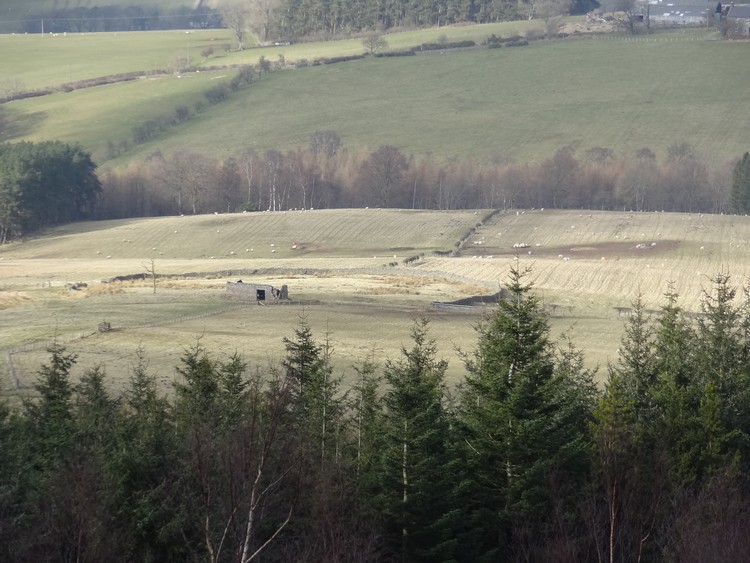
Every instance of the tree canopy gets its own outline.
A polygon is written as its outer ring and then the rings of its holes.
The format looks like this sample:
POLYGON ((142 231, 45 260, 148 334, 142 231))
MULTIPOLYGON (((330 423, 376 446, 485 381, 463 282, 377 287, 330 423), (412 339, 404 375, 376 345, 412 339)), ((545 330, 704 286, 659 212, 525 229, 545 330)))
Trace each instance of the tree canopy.
POLYGON ((70 145, 55 140, 39 143, 23 142, 15 144, 0 144, 0 243, 38 229, 87 218, 92 211, 101 187, 95 172, 96 167, 89 154, 76 145, 70 145))

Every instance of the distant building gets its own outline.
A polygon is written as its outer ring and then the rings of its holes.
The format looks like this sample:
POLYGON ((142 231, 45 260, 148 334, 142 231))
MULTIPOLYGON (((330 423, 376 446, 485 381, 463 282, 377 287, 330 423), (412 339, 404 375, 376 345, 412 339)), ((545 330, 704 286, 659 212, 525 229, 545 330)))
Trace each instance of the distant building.
POLYGON ((226 287, 226 291, 227 297, 232 299, 255 300, 260 304, 281 302, 289 300, 288 293, 288 288, 286 284, 280 288, 276 288, 270 285, 264 284, 246 283, 239 279, 237 282, 227 282, 226 287))
POLYGON ((733 36, 750 36, 750 5, 736 5, 730 7, 727 13, 727 20, 730 26, 729 30, 729 34, 733 36))
POLYGON ((697 25, 706 24, 709 17, 712 18, 716 8, 716 0, 707 1, 695 0, 649 0, 647 7, 648 15, 651 25, 659 27, 667 27, 687 25, 697 25))

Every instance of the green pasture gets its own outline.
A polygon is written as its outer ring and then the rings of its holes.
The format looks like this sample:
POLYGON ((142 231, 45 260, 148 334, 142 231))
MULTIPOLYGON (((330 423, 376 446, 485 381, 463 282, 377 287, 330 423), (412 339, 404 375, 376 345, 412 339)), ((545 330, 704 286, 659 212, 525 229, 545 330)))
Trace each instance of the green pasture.
MULTIPOLYGON (((132 142, 133 127, 146 121, 163 117, 173 119, 177 106, 187 106, 192 112, 196 101, 206 102, 202 92, 231 74, 192 73, 185 75, 164 75, 145 77, 132 81, 66 92, 61 92, 42 97, 15 101, 0 107, 6 118, 8 136, 12 136, 14 140, 42 141, 51 139, 80 144, 90 151, 95 161, 101 162, 105 157, 105 150, 109 139, 116 144, 123 139, 132 142)), ((170 134, 178 134, 179 126, 170 134)))
MULTIPOLYGON (((248 149, 283 149, 306 145, 312 131, 331 128, 339 133, 346 148, 394 144, 405 153, 522 161, 544 158, 565 145, 580 149, 608 147, 625 154, 647 146, 662 156, 671 144, 685 142, 717 162, 726 162, 747 150, 748 103, 737 94, 748 87, 748 76, 736 70, 745 63, 746 44, 707 40, 705 30, 682 33, 663 33, 641 38, 581 38, 551 43, 539 42, 526 47, 425 53, 412 57, 372 59, 275 72, 235 95, 110 163, 113 167, 160 150, 188 149, 223 158, 248 149)), ((115 85, 5 104, 2 108, 11 126, 5 140, 40 140, 49 138, 79 141, 100 160, 107 140, 130 139, 132 126, 158 115, 173 115, 174 107, 196 101, 213 81, 232 74, 228 71, 115 85)), ((281 53, 288 61, 309 56, 362 51, 357 40, 248 50, 241 53, 221 53, 225 63, 256 62, 261 53, 274 62, 281 53)), ((509 35, 489 25, 403 33, 388 38, 392 45, 418 43, 444 32, 452 41, 464 33, 509 35)), ((165 61, 184 39, 177 34, 172 51, 163 50, 165 61)))
MULTIPOLYGON (((261 55, 275 62, 281 53, 288 62, 361 54, 365 51, 360 38, 333 41, 302 43, 282 46, 253 46, 254 37, 250 34, 245 40, 247 49, 235 52, 236 42, 231 32, 225 29, 184 31, 180 30, 138 32, 74 33, 51 35, 0 35, 0 82, 17 81, 23 89, 33 89, 126 72, 168 70, 174 67, 176 59, 189 59, 192 66, 199 67, 244 64, 256 64, 261 55), (205 58, 201 52, 210 47, 214 52, 205 58)), ((384 35, 391 50, 405 49, 428 42, 433 42, 443 35, 450 41, 473 40, 479 43, 492 33, 503 37, 519 33, 536 23, 523 21, 492 24, 414 30, 384 35)))
POLYGON ((200 53, 208 47, 214 48, 213 62, 220 65, 225 56, 224 45, 231 44, 231 32, 222 29, 184 31, 178 30, 142 32, 122 32, 45 35, 0 35, 0 89, 14 81, 21 90, 30 90, 104 76, 137 71, 150 72, 174 68, 175 60, 190 57, 191 64, 201 64, 204 60, 200 53))
POLYGON ((306 145, 309 135, 317 129, 335 129, 347 147, 394 145, 406 153, 523 161, 546 157, 565 145, 576 148, 609 147, 622 154, 647 146, 663 157, 670 144, 688 142, 698 151, 722 163, 747 151, 748 103, 736 95, 748 87, 748 76, 736 70, 745 60, 746 44, 695 40, 667 41, 671 36, 655 36, 650 42, 584 39, 492 50, 480 49, 448 53, 433 52, 412 57, 364 60, 274 73, 246 91, 188 123, 181 129, 142 148, 124 159, 143 157, 158 147, 167 152, 183 147, 219 155, 250 148, 258 150, 306 145))

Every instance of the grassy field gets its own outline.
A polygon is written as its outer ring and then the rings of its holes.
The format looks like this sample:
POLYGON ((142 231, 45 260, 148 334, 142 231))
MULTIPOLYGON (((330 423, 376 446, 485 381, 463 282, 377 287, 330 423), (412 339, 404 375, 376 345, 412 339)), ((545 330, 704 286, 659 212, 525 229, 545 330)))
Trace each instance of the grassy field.
POLYGON ((0 35, 0 50, 3 54, 0 64, 0 74, 6 82, 12 78, 20 82, 24 89, 34 89, 103 76, 138 71, 154 71, 172 68, 176 59, 190 57, 191 62, 200 64, 203 60, 200 53, 207 47, 215 47, 214 62, 219 65, 225 57, 223 46, 231 43, 231 34, 226 29, 179 31, 122 32, 49 35, 0 35))
MULTIPOLYGON (((736 95, 748 86, 746 74, 734 71, 745 61, 745 43, 709 41, 705 30, 674 34, 660 34, 634 41, 589 38, 552 43, 537 43, 524 48, 435 53, 397 59, 376 59, 278 72, 108 164, 113 166, 146 156, 157 149, 168 152, 182 147, 223 157, 245 150, 305 146, 310 134, 318 129, 335 129, 349 148, 393 143, 406 153, 508 160, 532 160, 548 156, 558 148, 569 145, 582 150, 600 145, 626 154, 646 145, 662 155, 671 144, 689 141, 699 152, 723 163, 747 150, 745 131, 750 127, 748 103, 736 95)), ((5 104, 12 140, 39 140, 51 138, 80 142, 101 161, 107 140, 130 139, 132 126, 158 115, 172 115, 176 105, 192 105, 220 74, 205 74, 147 80, 5 104)), ((354 39, 347 41, 256 49, 221 55, 220 64, 256 62, 261 54, 274 61, 281 53, 288 60, 362 52, 362 46, 354 39)), ((163 49, 126 56, 121 69, 158 67, 184 47, 185 35, 174 34, 163 49)), ((499 27, 477 26, 444 30, 450 39, 472 36, 478 40, 492 32, 508 36, 511 24, 504 24, 504 34, 499 27)), ((394 47, 416 44, 438 33, 438 29, 394 35, 388 39, 394 47)), ((8 77, 21 65, 15 57, 2 58, 8 77)), ((53 83, 65 78, 66 64, 59 60, 55 66, 53 83)), ((28 81, 44 81, 45 71, 41 68, 30 70, 28 81)), ((211 34, 189 36, 197 47, 211 41, 211 34)), ((43 41, 30 36, 3 40, 43 41)))
MULTIPOLYGON (((123 6, 134 6, 149 7, 154 5, 154 0, 47 0, 4 0, 1 12, 6 18, 20 15, 37 14, 63 9, 72 9, 80 7, 89 8, 96 6, 103 7, 116 5, 123 6)), ((182 7, 191 7, 196 3, 190 0, 159 0, 158 4, 161 9, 167 10, 182 7)))
MULTIPOLYGON (((669 282, 674 283, 686 310, 698 311, 702 290, 710 288, 710 277, 721 271, 733 274, 736 285, 744 284, 750 267, 750 218, 728 216, 530 211, 497 215, 484 223, 453 258, 432 256, 430 249, 450 248, 483 214, 357 210, 337 210, 295 214, 220 215, 76 224, 52 231, 39 238, 0 249, 0 351, 56 337, 80 356, 81 369, 103 363, 117 386, 125 381, 135 348, 143 344, 165 389, 169 389, 180 354, 198 341, 220 355, 239 351, 254 365, 266 366, 283 356, 283 337, 289 337, 303 315, 321 340, 328 331, 335 349, 336 370, 351 382, 351 364, 372 354, 379 363, 397 356, 416 315, 429 315, 441 355, 449 360, 449 380, 456 384, 464 373, 457 347, 469 352, 476 342, 475 326, 483 312, 434 308, 431 303, 493 293, 504 283, 512 264, 530 268, 535 290, 550 310, 554 337, 567 331, 586 354, 588 366, 603 366, 615 360, 625 318, 622 314, 640 290, 648 309, 658 309, 669 282), (239 279, 288 286, 295 304, 284 306, 244 306, 224 298, 225 282, 239 279), (156 295, 149 281, 100 283, 114 276, 144 272, 153 256, 158 274, 156 295), (88 287, 79 291, 65 290, 66 282, 87 281, 88 287), (105 319, 117 330, 101 335, 95 328, 105 319), (416 263, 404 264, 403 258, 425 252, 416 263), (512 248, 519 241, 530 245, 521 251, 512 248)), ((41 345, 12 355, 20 379, 27 384, 46 355, 41 345)), ((3 386, 10 385, 6 365, 2 364, 3 386)))

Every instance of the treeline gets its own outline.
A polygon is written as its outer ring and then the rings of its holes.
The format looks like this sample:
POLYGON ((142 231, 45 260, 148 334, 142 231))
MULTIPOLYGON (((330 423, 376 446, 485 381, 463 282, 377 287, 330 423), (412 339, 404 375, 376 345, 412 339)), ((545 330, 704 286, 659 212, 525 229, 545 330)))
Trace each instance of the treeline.
MULTIPOLYGON (((600 6, 597 0, 545 0, 539 1, 521 0, 441 0, 419 1, 390 0, 382 2, 369 2, 365 0, 343 0, 336 2, 317 0, 250 0, 239 6, 254 23, 263 41, 273 38, 298 39, 312 37, 330 37, 371 30, 382 30, 397 27, 429 27, 465 23, 487 23, 522 19, 543 18, 565 14, 584 14, 600 6)), ((186 2, 184 7, 167 10, 155 6, 85 6, 57 9, 39 13, 25 19, 0 22, 0 29, 6 33, 68 33, 178 29, 201 29, 231 26, 231 9, 222 10, 186 2)))
POLYGON ((39 143, 24 142, 12 144, 0 144, 0 244, 30 231, 88 218, 93 209, 101 187, 95 172, 96 167, 89 155, 78 146, 72 146, 56 140, 39 143))
POLYGON ((220 161, 186 150, 166 155, 157 152, 146 160, 102 176, 104 189, 97 210, 97 218, 105 218, 192 213, 279 210, 306 208, 381 207, 453 210, 467 208, 581 208, 611 210, 703 212, 719 213, 732 211, 732 162, 711 164, 686 144, 673 144, 661 160, 647 147, 632 155, 615 155, 611 149, 595 148, 580 152, 566 146, 539 163, 482 163, 469 158, 446 161, 430 157, 410 157, 388 144, 373 151, 342 149, 340 137, 334 131, 317 131, 311 136, 309 148, 286 151, 270 150, 261 153, 249 150, 239 157, 220 161))
POLYGON ((0 423, 0 559, 11 561, 479 561, 579 562, 584 561, 744 562, 750 549, 750 484, 746 478, 750 459, 749 302, 738 302, 728 275, 716 275, 696 324, 679 308, 677 295, 669 291, 659 317, 649 320, 637 298, 622 343, 619 363, 609 366, 605 389, 598 390, 580 352, 568 342, 551 342, 548 318, 521 270, 511 270, 507 299, 477 327, 477 347, 464 355, 466 377, 453 393, 443 381, 447 363, 440 359, 424 318, 415 322, 408 346, 381 367, 364 358, 354 368, 356 383, 345 391, 331 367, 332 348, 327 338, 320 343, 304 320, 285 343, 281 364, 251 370, 237 354, 219 360, 198 343, 183 353, 171 399, 161 395, 142 349, 137 352, 123 393, 113 394, 103 368, 89 369, 75 386, 70 379, 77 358, 59 346, 52 347, 50 361, 39 370, 34 394, 17 410, 2 407, 0 423))
POLYGON ((222 20, 219 12, 212 8, 201 6, 193 8, 187 6, 171 10, 160 9, 155 1, 152 7, 119 5, 66 8, 39 13, 28 19, 18 21, 0 22, 4 33, 71 33, 121 31, 144 31, 151 30, 222 28, 222 20))
POLYGON ((381 2, 369 2, 365 0, 343 0, 339 2, 329 2, 322 0, 281 0, 272 14, 270 27, 281 37, 292 38, 326 35, 334 35, 373 29, 387 29, 395 27, 436 27, 460 23, 488 23, 521 19, 542 18, 564 14, 584 14, 600 6, 596 0, 545 0, 541 1, 515 0, 429 0, 419 1, 389 0, 381 2))

